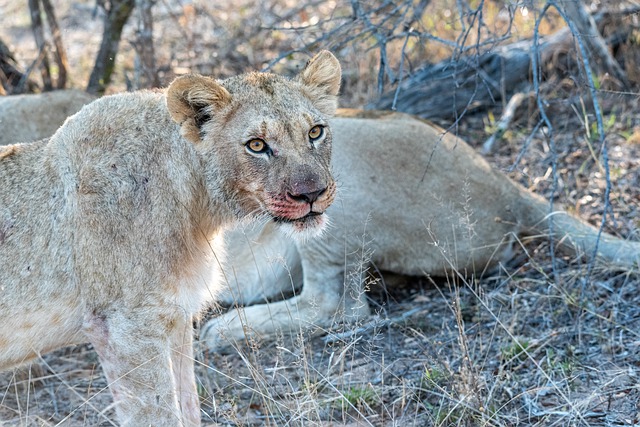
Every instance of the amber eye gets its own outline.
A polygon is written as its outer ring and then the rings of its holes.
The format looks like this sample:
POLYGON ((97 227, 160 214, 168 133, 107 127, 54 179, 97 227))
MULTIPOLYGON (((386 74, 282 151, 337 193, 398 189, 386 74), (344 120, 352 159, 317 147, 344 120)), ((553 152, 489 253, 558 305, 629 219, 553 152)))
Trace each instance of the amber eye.
POLYGON ((250 152, 258 154, 266 153, 269 151, 269 147, 264 140, 257 138, 253 139, 252 139, 245 144, 246 147, 250 152))
POLYGON ((310 130, 308 134, 310 139, 314 141, 322 137, 324 133, 324 127, 320 125, 317 125, 310 129, 310 130))

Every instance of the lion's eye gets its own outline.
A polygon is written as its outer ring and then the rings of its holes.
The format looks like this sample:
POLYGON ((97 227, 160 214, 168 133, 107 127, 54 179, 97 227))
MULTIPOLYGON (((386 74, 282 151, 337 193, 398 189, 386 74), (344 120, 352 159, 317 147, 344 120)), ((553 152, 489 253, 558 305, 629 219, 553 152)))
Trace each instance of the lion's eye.
POLYGON ((324 127, 320 125, 317 125, 310 129, 310 130, 308 134, 311 141, 313 141, 317 140, 323 136, 324 132, 324 127))
POLYGON ((246 147, 250 152, 258 154, 268 153, 270 149, 269 147, 264 140, 257 138, 253 139, 252 139, 245 144, 246 147))

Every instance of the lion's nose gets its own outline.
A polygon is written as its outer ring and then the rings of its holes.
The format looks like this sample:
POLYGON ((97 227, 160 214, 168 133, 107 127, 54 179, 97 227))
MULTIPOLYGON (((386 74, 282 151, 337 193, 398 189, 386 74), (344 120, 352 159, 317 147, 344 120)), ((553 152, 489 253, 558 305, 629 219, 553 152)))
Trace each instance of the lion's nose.
POLYGON ((318 200, 323 193, 327 190, 327 183, 318 173, 315 169, 308 165, 303 165, 295 168, 288 183, 288 196, 293 200, 299 202, 303 202, 311 204, 318 200))
POLYGON ((322 188, 322 189, 315 191, 302 192, 298 194, 289 193, 289 197, 294 200, 301 202, 305 202, 310 204, 315 202, 326 190, 326 187, 322 188))

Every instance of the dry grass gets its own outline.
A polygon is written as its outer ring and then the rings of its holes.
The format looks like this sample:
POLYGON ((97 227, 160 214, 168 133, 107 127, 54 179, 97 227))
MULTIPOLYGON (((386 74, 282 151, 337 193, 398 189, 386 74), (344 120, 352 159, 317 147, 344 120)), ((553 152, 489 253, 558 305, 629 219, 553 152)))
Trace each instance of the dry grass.
MULTIPOLYGON (((555 271, 546 241, 522 242, 515 260, 478 279, 453 274, 445 279, 411 278, 402 283, 372 282, 370 299, 377 315, 366 324, 323 332, 320 336, 305 333, 271 342, 255 342, 226 354, 199 353, 196 367, 205 424, 260 426, 620 426, 640 424, 640 299, 638 274, 617 271, 600 264, 587 276, 588 267, 582 261, 555 255, 555 271)), ((313 16, 340 16, 346 6, 324 1, 295 12, 287 1, 264 3, 258 14, 248 0, 234 2, 234 6, 197 2, 185 4, 159 0, 158 28, 164 28, 158 41, 159 63, 164 65, 164 79, 187 69, 223 76, 262 66, 279 53, 305 48, 314 35, 294 27, 319 24, 313 16), (278 26, 284 21, 290 24, 265 35, 265 27, 278 26)), ((86 345, 46 355, 32 366, 0 374, 0 426, 114 425, 111 399, 94 352, 86 345)), ((551 101, 560 166, 558 199, 572 211, 598 225, 602 213, 604 180, 600 158, 587 148, 594 143, 592 122, 580 88, 545 93, 551 101)), ((612 212, 605 228, 626 238, 637 238, 640 191, 640 121, 636 94, 601 93, 612 167, 612 212)), ((84 85, 100 26, 90 18, 92 1, 60 6, 61 23, 69 28, 67 35, 75 87, 84 85)), ((375 94, 376 53, 345 47, 339 52, 345 64, 347 104, 362 105, 375 94)), ((542 133, 535 135, 526 154, 509 176, 540 194, 548 195, 552 180, 549 171, 552 156, 542 133)), ((502 171, 510 169, 533 126, 530 110, 514 123, 491 162, 502 171)), ((23 6, 0 0, 0 16, 14 16, 10 24, 0 29, 0 36, 12 42, 27 64, 29 35, 23 6)), ((479 146, 492 130, 492 115, 468 116, 460 123, 459 134, 479 146)), ((133 52, 125 39, 114 90, 122 90, 133 65, 133 52)), ((432 45, 410 47, 416 52, 434 50, 434 57, 446 57, 451 51, 432 45)), ((426 29, 447 24, 446 16, 422 22, 426 29)), ((451 27, 438 29, 455 41, 455 21, 451 27)), ((517 28, 529 31, 523 22, 517 28)), ((124 37, 132 37, 131 27, 124 37)))
MULTIPOLYGON (((197 369, 205 421, 222 425, 303 425, 444 426, 583 425, 588 426, 629 425, 638 422, 638 366, 640 307, 636 276, 603 269, 594 272, 589 283, 584 280, 585 266, 561 260, 559 281, 553 280, 549 262, 544 256, 538 255, 476 283, 456 276, 435 284, 417 278, 373 297, 379 315, 353 334, 336 329, 323 337, 298 336, 281 338, 276 342, 255 343, 227 354, 200 354, 197 369)), ((50 354, 29 369, 0 375, 4 396, 0 402, 0 418, 5 426, 86 425, 111 425, 110 397, 93 352, 83 346, 50 354)), ((531 252, 546 252, 544 245, 526 247, 531 252)))

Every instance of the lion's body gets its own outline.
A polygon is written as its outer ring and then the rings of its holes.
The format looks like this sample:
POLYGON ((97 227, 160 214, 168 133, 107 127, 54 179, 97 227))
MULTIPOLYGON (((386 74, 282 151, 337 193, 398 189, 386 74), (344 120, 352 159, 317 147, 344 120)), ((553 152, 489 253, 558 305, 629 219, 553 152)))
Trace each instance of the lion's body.
MULTIPOLYGON (((303 244, 287 242, 273 226, 235 230, 227 234, 229 266, 225 273, 232 290, 223 297, 228 304, 237 301, 247 304, 263 303, 244 308, 241 316, 235 309, 203 326, 201 338, 213 349, 226 344, 226 340, 243 342, 246 330, 264 338, 280 330, 297 330, 302 324, 326 326, 337 318, 362 317, 368 313, 368 306, 362 298, 362 266, 407 275, 445 276, 455 269, 464 275, 483 273, 485 269, 510 258, 515 237, 533 233, 548 235, 549 203, 518 185, 494 170, 464 142, 427 123, 405 114, 340 110, 332 121, 334 136, 333 168, 340 185, 339 196, 328 212, 332 223, 324 237, 303 244), (299 296, 265 305, 264 300, 279 299, 302 285, 299 296), (225 339, 220 341, 219 328, 225 339)), ((593 254, 598 230, 559 210, 554 215, 554 234, 563 240, 564 247, 589 255, 593 254)), ((640 256, 640 243, 623 241, 603 233, 599 248, 600 257, 610 262, 632 269, 640 256)))
POLYGON ((296 81, 268 74, 248 74, 219 82, 200 76, 178 77, 165 92, 139 92, 102 98, 88 105, 70 119, 48 140, 0 147, 0 319, 0 369, 11 367, 58 347, 81 342, 91 342, 97 352, 117 404, 116 409, 123 426, 195 426, 201 422, 193 369, 192 321, 206 303, 214 298, 220 286, 216 273, 223 254, 221 237, 224 230, 241 220, 266 217, 280 221, 289 231, 315 234, 325 222, 323 213, 334 197, 334 184, 329 169, 331 134, 325 118, 334 112, 340 76, 339 63, 326 51, 312 60, 296 81), (270 151, 251 152, 249 142, 259 140, 270 151), (285 103, 273 96, 274 91, 287 94, 285 103))
MULTIPOLYGON (((63 318, 62 313, 79 309, 91 313, 111 310, 123 302, 143 306, 152 300, 148 293, 166 294, 168 300, 162 303, 185 308, 190 316, 199 310, 205 298, 211 298, 216 289, 208 289, 210 275, 214 266, 207 255, 198 261, 202 266, 193 266, 193 254, 210 254, 207 238, 200 238, 200 224, 189 216, 189 212, 197 212, 205 191, 204 180, 196 175, 198 160, 193 144, 184 143, 177 127, 166 112, 163 95, 149 93, 104 98, 87 108, 48 142, 11 146, 1 151, 0 182, 4 183, 0 197, 0 259, 4 260, 0 274, 0 283, 8 283, 0 297, 0 313, 8 314, 0 328, 0 343, 12 342, 17 335, 31 338, 17 340, 34 356, 59 346, 87 340, 79 334, 84 318, 76 315, 73 322, 60 325, 55 319, 63 318), (129 288, 115 285, 130 280, 139 286, 129 288), (38 321, 22 322, 20 313, 25 313, 38 321), (154 247, 155 257, 138 256, 154 247), (108 110, 118 111, 117 117, 101 114, 108 110), (171 289, 156 289, 159 283, 172 285, 171 289), (185 298, 181 290, 194 288, 185 298), (185 276, 185 271, 199 272, 191 277, 185 276), (47 339, 59 341, 56 345, 47 343, 47 339), (173 228, 163 227, 167 223, 175 224, 173 228), (40 288, 31 283, 45 283, 40 288)), ((0 367, 21 362, 26 352, 17 351, 14 356, 0 353, 0 367)))
MULTIPOLYGON (((231 216, 220 208, 218 224, 211 223, 208 230, 192 213, 202 212, 201 204, 206 200, 204 179, 197 174, 200 161, 192 144, 185 142, 166 111, 162 94, 137 93, 101 99, 85 108, 48 141, 5 147, 0 153, 0 251, 2 292, 0 298, 0 369, 18 364, 62 346, 90 341, 99 353, 107 377, 115 382, 111 387, 125 394, 136 391, 131 380, 154 386, 153 394, 166 401, 160 411, 172 426, 178 420, 177 401, 193 410, 183 418, 188 423, 196 417, 193 391, 185 388, 175 395, 173 374, 193 378, 186 363, 186 372, 146 369, 151 355, 155 358, 151 363, 166 367, 174 356, 167 342, 189 357, 180 337, 190 333, 191 319, 218 290, 213 259, 223 254, 222 247, 214 245, 220 224, 231 216), (120 378, 122 361, 126 352, 132 352, 126 365, 129 370, 139 367, 132 379, 120 378), (145 344, 140 351, 132 340, 145 344)), ((133 416, 136 406, 125 403, 119 408, 125 423, 133 423, 159 415, 157 411, 141 409, 133 416)))
POLYGON ((94 97, 85 92, 76 90, 59 91, 47 92, 35 95, 22 95, 0 96, 0 146, 22 142, 27 142, 51 136, 57 130, 67 117, 77 112, 81 107, 95 99, 94 97))

